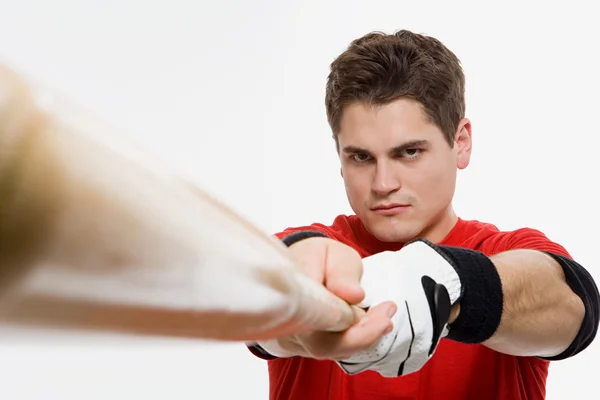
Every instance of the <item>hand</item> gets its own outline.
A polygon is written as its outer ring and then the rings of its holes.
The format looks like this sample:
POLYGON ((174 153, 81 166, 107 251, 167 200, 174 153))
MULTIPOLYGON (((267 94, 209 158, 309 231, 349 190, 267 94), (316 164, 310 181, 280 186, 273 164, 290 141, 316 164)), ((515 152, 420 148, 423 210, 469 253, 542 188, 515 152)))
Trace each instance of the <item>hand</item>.
POLYGON ((397 310, 396 305, 391 301, 383 301, 366 312, 355 305, 363 300, 365 293, 360 284, 363 271, 362 259, 354 249, 342 243, 328 238, 315 237, 302 240, 290 246, 289 250, 292 258, 310 277, 321 283, 330 291, 354 307, 356 323, 344 332, 333 332, 315 331, 281 338, 271 341, 258 342, 262 347, 270 353, 277 356, 300 356, 318 359, 340 360, 371 347, 393 328, 391 318, 397 310))
POLYGON ((386 251, 363 259, 364 269, 362 285, 366 292, 366 297, 363 301, 363 306, 376 305, 385 301, 393 300, 399 307, 397 314, 393 317, 394 330, 383 337, 369 349, 355 354, 338 362, 345 372, 354 374, 367 370, 373 370, 386 377, 395 377, 412 373, 422 368, 434 354, 441 338, 447 335, 449 321, 456 316, 462 288, 460 279, 452 263, 437 250, 433 244, 425 240, 417 240, 407 244, 397 252, 386 251))

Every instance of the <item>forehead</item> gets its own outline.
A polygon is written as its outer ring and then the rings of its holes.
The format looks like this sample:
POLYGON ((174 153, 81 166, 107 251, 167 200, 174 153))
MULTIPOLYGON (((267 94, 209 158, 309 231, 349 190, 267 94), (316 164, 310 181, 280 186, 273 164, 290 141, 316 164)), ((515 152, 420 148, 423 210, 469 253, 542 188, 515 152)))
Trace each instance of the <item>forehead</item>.
POLYGON ((425 140, 432 143, 444 140, 441 130, 431 122, 424 112, 420 103, 409 99, 398 99, 386 105, 374 106, 364 103, 354 103, 345 107, 340 123, 340 131, 338 137, 340 148, 347 146, 354 146, 363 148, 373 151, 385 151, 404 142, 425 140))

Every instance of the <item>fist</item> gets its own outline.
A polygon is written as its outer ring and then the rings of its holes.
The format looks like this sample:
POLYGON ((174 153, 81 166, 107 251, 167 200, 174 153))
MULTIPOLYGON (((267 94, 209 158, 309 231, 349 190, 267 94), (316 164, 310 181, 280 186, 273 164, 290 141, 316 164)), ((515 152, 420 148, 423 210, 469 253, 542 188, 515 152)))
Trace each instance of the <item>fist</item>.
POLYGON ((355 314, 355 323, 344 332, 336 332, 314 331, 258 343, 268 352, 279 357, 300 356, 319 359, 341 360, 370 348, 393 329, 392 318, 398 309, 393 301, 383 301, 365 311, 357 305, 365 299, 365 292, 361 286, 363 271, 362 257, 352 248, 331 238, 313 237, 296 242, 289 247, 290 256, 311 278, 322 284, 331 292, 353 306, 355 314))

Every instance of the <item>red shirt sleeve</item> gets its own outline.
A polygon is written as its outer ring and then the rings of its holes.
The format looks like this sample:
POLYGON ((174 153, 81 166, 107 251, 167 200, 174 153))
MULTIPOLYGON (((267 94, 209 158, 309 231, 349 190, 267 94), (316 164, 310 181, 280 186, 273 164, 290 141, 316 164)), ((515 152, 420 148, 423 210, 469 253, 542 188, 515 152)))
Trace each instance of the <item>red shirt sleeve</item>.
POLYGON ((523 228, 508 232, 501 232, 490 237, 481 250, 486 254, 491 255, 510 250, 523 249, 543 251, 571 258, 567 250, 561 245, 549 239, 545 234, 538 230, 530 228, 523 228))

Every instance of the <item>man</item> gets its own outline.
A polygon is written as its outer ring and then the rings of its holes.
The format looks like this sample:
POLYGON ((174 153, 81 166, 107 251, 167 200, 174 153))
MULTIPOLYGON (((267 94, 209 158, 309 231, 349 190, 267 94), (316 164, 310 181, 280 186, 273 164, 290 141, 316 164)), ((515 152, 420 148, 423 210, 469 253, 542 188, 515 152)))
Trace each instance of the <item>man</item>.
POLYGON ((317 224, 287 229, 275 235, 288 246, 292 256, 310 275, 356 308, 356 323, 345 332, 313 332, 247 345, 254 354, 269 361, 270 399, 292 400, 417 399, 544 399, 549 362, 572 357, 588 347, 597 334, 599 314, 599 294, 591 275, 561 246, 536 229, 526 228, 505 232, 488 223, 464 220, 456 215, 452 206, 457 170, 467 168, 471 153, 471 124, 465 116, 465 80, 458 58, 437 39, 402 30, 394 34, 372 33, 356 40, 332 63, 326 89, 326 111, 340 159, 347 196, 355 215, 339 215, 331 225, 317 224))

